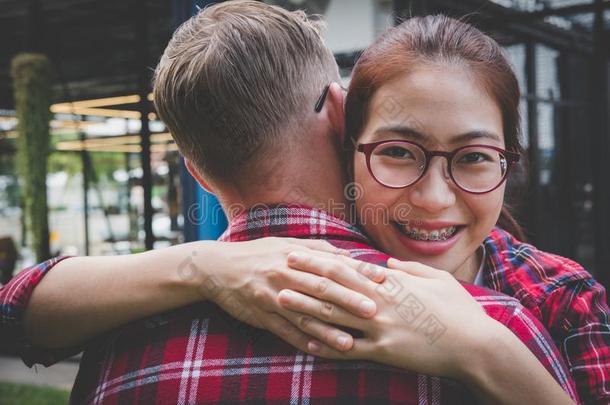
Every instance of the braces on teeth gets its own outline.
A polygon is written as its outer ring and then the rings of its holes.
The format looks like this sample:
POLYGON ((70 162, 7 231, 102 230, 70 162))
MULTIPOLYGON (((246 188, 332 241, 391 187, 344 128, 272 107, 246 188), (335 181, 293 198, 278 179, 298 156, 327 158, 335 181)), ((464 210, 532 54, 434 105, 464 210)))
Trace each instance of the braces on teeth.
POLYGON ((416 240, 423 241, 440 241, 447 240, 455 234, 457 228, 454 226, 440 230, 441 231, 437 230, 429 232, 424 231, 420 231, 416 229, 407 229, 406 225, 402 225, 402 228, 409 237, 416 240))

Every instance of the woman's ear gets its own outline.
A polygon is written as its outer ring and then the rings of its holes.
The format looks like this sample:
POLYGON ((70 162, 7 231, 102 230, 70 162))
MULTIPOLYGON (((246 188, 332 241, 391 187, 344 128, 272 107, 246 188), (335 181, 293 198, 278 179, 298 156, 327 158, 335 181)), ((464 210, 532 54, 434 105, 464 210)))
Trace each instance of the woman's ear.
POLYGON ((344 109, 345 99, 345 92, 339 83, 333 82, 329 86, 327 97, 327 105, 329 120, 336 134, 340 137, 339 141, 343 144, 345 136, 345 113, 344 109))
POLYGON ((212 194, 215 194, 212 188, 206 180, 201 176, 197 170, 188 159, 185 158, 184 161, 185 161, 185 165, 188 171, 191 175, 198 183, 203 189, 212 194))

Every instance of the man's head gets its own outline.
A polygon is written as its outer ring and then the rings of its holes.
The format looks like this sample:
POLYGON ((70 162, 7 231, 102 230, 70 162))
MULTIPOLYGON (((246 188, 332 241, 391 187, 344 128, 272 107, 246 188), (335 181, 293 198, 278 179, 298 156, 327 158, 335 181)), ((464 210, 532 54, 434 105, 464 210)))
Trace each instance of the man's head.
MULTIPOLYGON (((252 192, 251 188, 264 188, 270 175, 291 175, 282 169, 298 160, 310 164, 309 149, 321 147, 319 136, 342 131, 343 116, 336 111, 314 112, 314 104, 327 84, 340 80, 332 52, 323 44, 318 23, 309 20, 303 12, 292 12, 256 1, 230 1, 206 8, 187 21, 175 32, 164 53, 156 70, 154 86, 154 98, 157 111, 173 135, 181 151, 202 181, 221 194, 225 185, 238 188, 241 196, 252 192)), ((330 97, 342 101, 342 94, 336 92, 334 85, 330 97)), ((320 151, 322 157, 329 151, 320 151)))

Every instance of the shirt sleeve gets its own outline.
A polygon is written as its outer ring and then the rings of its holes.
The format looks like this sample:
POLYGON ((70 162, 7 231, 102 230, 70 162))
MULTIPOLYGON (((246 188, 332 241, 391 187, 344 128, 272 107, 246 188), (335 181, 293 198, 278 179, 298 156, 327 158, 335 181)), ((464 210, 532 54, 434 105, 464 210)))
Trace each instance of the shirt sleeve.
POLYGON ((23 324, 23 316, 32 294, 37 285, 50 270, 58 263, 68 257, 64 256, 54 258, 47 261, 22 270, 5 285, 0 288, 0 346, 6 352, 19 355, 27 366, 31 367, 35 364, 41 364, 47 367, 82 351, 82 347, 78 346, 56 349, 49 349, 36 346, 26 339, 23 324))
POLYGON ((552 338, 540 321, 536 318, 524 307, 519 303, 514 306, 514 310, 509 316, 505 324, 529 349, 538 359, 560 385, 563 389, 576 403, 580 403, 579 398, 574 380, 558 348, 554 343, 552 338))
POLYGON ((571 282, 558 288, 549 295, 543 304, 541 310, 560 349, 575 380, 581 399, 588 404, 610 404, 610 310, 607 303, 605 288, 592 278, 571 282))

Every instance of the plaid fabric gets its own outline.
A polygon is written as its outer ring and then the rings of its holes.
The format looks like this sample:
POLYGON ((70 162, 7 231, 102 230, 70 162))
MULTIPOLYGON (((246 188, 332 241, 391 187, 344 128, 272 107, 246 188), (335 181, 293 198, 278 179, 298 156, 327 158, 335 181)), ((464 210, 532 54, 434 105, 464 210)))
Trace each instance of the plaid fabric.
POLYGON ((32 294, 34 289, 42 279, 46 273, 52 269, 55 265, 68 257, 67 256, 53 258, 45 262, 32 266, 21 271, 16 275, 5 285, 0 288, 0 345, 4 352, 18 354, 29 368, 38 363, 48 366, 82 351, 81 347, 75 347, 53 350, 47 350, 31 344, 24 338, 23 322, 23 314, 32 294))
MULTIPOLYGON (((366 361, 336 361, 317 358, 296 350, 268 332, 252 328, 230 317, 212 303, 204 302, 131 323, 88 343, 71 397, 71 404, 184 404, 261 403, 269 404, 300 403, 330 404, 341 403, 462 404, 473 403, 473 398, 465 388, 451 380, 422 375, 366 361)), ((389 257, 370 247, 364 235, 348 223, 321 211, 305 207, 290 206, 251 211, 235 219, 221 239, 227 241, 247 240, 265 236, 283 236, 326 239, 338 247, 349 249, 354 257, 383 266, 389 257)), ((515 299, 484 288, 464 284, 466 288, 491 316, 508 327, 523 341, 568 393, 577 401, 575 389, 566 367, 551 339, 539 322, 515 299)), ((218 288, 218 293, 223 294, 222 288, 213 282, 204 288, 218 288)), ((18 301, 26 305, 28 297, 24 295, 18 301)), ((232 300, 228 293, 222 300, 232 300)))
POLYGON ((578 264, 566 258, 540 251, 528 244, 519 241, 502 229, 496 228, 483 243, 488 256, 483 271, 485 286, 516 298, 538 318, 547 328, 566 361, 577 387, 581 400, 588 404, 610 404, 610 310, 608 306, 604 287, 594 280, 592 276, 578 264))

